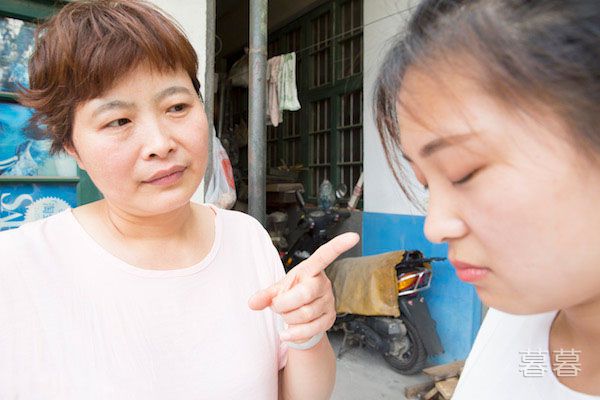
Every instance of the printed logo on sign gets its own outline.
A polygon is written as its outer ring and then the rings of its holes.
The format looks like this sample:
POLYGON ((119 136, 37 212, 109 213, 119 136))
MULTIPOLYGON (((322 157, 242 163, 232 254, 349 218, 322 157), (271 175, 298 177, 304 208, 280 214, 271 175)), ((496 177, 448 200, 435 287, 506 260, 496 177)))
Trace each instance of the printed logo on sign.
POLYGON ((44 197, 34 200, 33 196, 29 194, 14 194, 12 191, 7 193, 0 193, 0 231, 19 227, 24 223, 29 222, 48 217, 55 214, 70 208, 70 206, 65 200, 52 196, 44 197))
POLYGON ((48 217, 55 214, 70 208, 69 204, 63 200, 59 198, 53 197, 44 197, 33 202, 28 208, 25 217, 25 222, 29 222, 48 217))
POLYGON ((33 203, 33 199, 31 195, 27 194, 22 194, 17 196, 10 193, 0 193, 0 231, 17 227, 24 223, 25 214, 29 205, 33 203))

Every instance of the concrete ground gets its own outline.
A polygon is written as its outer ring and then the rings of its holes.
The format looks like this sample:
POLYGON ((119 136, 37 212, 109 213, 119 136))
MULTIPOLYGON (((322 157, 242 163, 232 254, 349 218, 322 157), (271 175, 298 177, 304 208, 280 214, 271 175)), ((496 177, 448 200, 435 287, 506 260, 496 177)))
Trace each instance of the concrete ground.
MULTIPOLYGON (((353 347, 344 353, 337 363, 337 378, 332 400, 357 400, 388 399, 401 400, 405 399, 404 388, 428 380, 424 375, 404 376, 395 371, 385 361, 381 355, 368 348, 353 347)), ((329 332, 329 338, 334 349, 337 353, 341 345, 343 336, 343 332, 329 332)))

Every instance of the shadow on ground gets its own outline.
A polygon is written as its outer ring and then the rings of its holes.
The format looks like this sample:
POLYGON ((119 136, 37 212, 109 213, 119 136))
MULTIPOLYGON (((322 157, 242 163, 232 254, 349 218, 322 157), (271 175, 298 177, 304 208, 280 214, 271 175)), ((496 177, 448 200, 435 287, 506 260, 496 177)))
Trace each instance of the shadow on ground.
MULTIPOLYGON (((404 399, 404 388, 428 380, 424 375, 404 376, 392 369, 385 361, 381 355, 368 348, 352 347, 343 354, 342 358, 337 360, 337 369, 336 384, 333 395, 331 400, 358 400, 387 399, 400 400, 404 399)), ((330 332, 328 335, 334 350, 337 354, 342 342, 343 332, 330 332)))

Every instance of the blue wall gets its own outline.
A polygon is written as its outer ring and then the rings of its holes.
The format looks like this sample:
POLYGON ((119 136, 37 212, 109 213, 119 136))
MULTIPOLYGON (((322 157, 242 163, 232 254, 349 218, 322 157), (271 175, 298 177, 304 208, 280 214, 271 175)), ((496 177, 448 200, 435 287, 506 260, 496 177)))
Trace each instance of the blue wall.
MULTIPOLYGON (((473 287, 460 281, 456 276, 453 267, 447 262, 433 263, 433 276, 431 288, 424 293, 432 315, 437 324, 438 331, 446 353, 430 358, 431 364, 442 364, 466 358, 470 350, 481 323, 481 303, 473 287)), ((426 257, 447 257, 447 246, 433 244, 426 239, 423 232, 424 217, 364 212, 363 217, 363 255, 369 255, 401 249, 422 251, 426 257)))

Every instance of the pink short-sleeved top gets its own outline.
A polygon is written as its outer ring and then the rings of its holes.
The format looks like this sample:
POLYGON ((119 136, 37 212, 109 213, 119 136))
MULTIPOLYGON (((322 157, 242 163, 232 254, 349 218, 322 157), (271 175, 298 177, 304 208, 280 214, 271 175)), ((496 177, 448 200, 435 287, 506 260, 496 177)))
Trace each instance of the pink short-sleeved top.
POLYGON ((69 210, 41 221, 26 224, 18 229, 0 233, 0 399, 43 399, 278 399, 278 372, 286 363, 286 346, 279 341, 277 328, 281 323, 270 309, 258 312, 249 309, 247 302, 252 294, 275 283, 284 276, 283 267, 267 233, 257 221, 242 213, 216 209, 215 241, 208 255, 199 263, 188 268, 169 270, 147 270, 130 265, 109 253, 91 238, 69 210))

